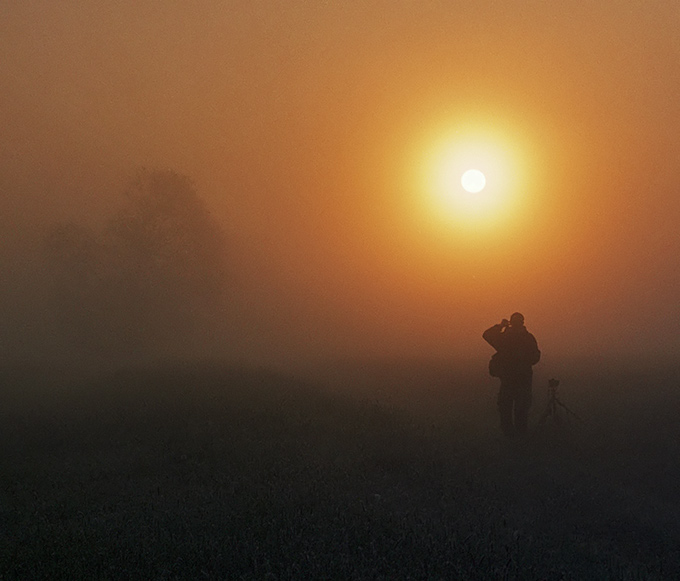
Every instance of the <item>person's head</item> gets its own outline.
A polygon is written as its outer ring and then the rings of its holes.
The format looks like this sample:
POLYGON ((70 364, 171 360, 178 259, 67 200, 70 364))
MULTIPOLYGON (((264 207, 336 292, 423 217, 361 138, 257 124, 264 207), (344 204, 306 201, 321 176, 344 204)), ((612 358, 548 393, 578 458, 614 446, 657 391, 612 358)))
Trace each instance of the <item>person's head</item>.
POLYGON ((516 312, 511 315, 510 320, 510 326, 515 327, 520 327, 524 326, 524 317, 521 313, 517 312, 516 312))

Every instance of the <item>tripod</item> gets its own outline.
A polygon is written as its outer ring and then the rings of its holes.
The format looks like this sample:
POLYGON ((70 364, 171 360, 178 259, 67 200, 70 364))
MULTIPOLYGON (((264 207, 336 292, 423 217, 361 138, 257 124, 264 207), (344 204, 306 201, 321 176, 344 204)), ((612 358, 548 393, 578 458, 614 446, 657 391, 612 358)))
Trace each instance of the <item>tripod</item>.
POLYGON ((572 416, 581 422, 584 423, 582 419, 565 405, 557 396, 557 388, 559 384, 559 380, 553 378, 548 381, 549 389, 549 397, 547 406, 538 423, 541 425, 545 423, 548 417, 551 417, 554 423, 559 424, 561 420, 559 412, 560 407, 572 416))

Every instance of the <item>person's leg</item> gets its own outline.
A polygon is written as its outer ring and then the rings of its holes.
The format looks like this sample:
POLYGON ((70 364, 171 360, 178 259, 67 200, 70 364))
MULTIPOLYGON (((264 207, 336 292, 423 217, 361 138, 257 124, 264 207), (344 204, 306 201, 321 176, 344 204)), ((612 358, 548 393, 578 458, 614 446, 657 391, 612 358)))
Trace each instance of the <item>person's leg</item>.
POLYGON ((501 430, 506 437, 510 437, 514 436, 515 429, 513 423, 514 392, 512 385, 502 381, 498 397, 498 408, 500 419, 501 430))
POLYGON ((526 407, 519 404, 519 402, 516 402, 515 409, 515 428, 516 432, 520 435, 525 435, 528 431, 528 415, 529 409, 526 407))
POLYGON ((528 432, 528 418, 529 410, 532 404, 532 395, 531 380, 525 381, 517 385, 514 410, 514 422, 517 433, 523 435, 528 432))

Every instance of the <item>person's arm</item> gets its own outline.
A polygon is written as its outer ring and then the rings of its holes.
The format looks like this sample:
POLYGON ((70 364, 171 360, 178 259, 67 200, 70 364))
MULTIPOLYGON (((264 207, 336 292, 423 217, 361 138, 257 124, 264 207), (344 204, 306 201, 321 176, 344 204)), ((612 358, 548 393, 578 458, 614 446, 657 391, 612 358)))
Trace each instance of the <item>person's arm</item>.
POLYGON ((495 349, 498 350, 501 344, 503 330, 505 327, 504 323, 500 323, 493 326, 488 329, 483 333, 482 338, 488 343, 495 349))

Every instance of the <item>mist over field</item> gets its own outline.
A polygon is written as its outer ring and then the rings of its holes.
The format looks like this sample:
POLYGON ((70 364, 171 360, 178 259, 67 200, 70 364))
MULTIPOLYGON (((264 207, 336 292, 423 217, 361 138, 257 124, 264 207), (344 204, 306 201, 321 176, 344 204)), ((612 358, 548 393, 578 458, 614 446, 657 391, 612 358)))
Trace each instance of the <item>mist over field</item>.
MULTIPOLYGON (((361 295, 354 277, 366 274, 355 270, 330 288, 315 287, 334 268, 313 263, 324 258, 312 256, 302 275, 285 272, 301 265, 276 255, 264 255, 261 247, 210 208, 193 178, 171 170, 138 169, 121 183, 106 212, 85 217, 73 212, 60 217, 24 218, 6 229, 2 256, 2 361, 8 365, 37 363, 111 366, 169 360, 213 360, 271 366, 282 370, 317 369, 345 361, 414 359, 454 364, 475 362, 483 374, 490 348, 481 340, 481 331, 525 304, 528 328, 537 336, 543 355, 542 367, 555 375, 586 364, 617 368, 619 364, 666 367, 674 361, 676 338, 668 334, 672 324, 673 304, 640 302, 636 307, 615 304, 616 295, 602 292, 603 314, 587 315, 564 307, 549 294, 531 301, 523 297, 512 303, 513 288, 508 293, 483 290, 474 280, 466 291, 490 292, 484 313, 484 297, 478 296, 473 306, 456 300, 455 282, 449 292, 440 280, 433 295, 368 275, 361 295), (656 329, 639 319, 655 308, 667 328, 656 329), (612 318, 605 313, 610 306, 622 309, 612 318)), ((647 281, 654 289, 663 283, 664 277, 647 281)), ((490 284, 492 288, 505 289, 503 278, 490 284)))
POLYGON ((403 361, 344 365, 323 371, 333 378, 325 383, 263 369, 213 364, 169 364, 92 374, 57 367, 4 370, 0 429, 3 494, 0 569, 6 578, 179 578, 252 579, 269 578, 562 579, 675 579, 680 571, 677 450, 680 439, 676 419, 680 369, 572 372, 560 385, 560 398, 581 420, 560 409, 560 421, 539 422, 548 400, 543 377, 537 377, 530 436, 515 443, 500 438, 494 404, 496 388, 477 369, 403 361))

